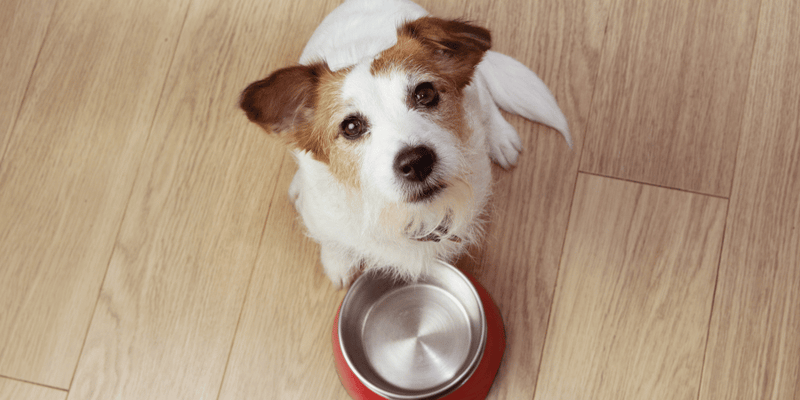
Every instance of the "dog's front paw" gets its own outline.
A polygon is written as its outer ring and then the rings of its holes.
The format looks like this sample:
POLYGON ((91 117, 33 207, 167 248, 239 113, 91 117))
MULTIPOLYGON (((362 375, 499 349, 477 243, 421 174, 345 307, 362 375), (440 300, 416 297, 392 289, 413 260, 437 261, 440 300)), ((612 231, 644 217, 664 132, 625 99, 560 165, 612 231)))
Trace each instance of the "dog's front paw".
POLYGON ((328 275, 326 274, 331 281, 333 286, 335 290, 340 290, 345 288, 349 286, 350 282, 350 279, 346 276, 334 276, 328 275))
POLYGON ((331 281, 336 289, 341 289, 347 286, 352 282, 358 263, 346 252, 341 251, 337 247, 329 245, 322 245, 320 252, 320 260, 323 266, 324 271, 326 275, 331 281))
POLYGON ((502 114, 495 108, 492 113, 488 138, 490 149, 490 155, 491 159, 505 169, 508 169, 517 163, 518 157, 523 148, 522 143, 515 128, 503 118, 502 114))

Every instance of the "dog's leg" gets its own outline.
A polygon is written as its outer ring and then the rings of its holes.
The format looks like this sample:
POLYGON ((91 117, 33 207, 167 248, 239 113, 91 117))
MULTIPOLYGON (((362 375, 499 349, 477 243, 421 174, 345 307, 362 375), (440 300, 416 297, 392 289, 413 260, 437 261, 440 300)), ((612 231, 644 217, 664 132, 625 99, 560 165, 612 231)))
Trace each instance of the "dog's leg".
POLYGON ((488 83, 482 74, 476 73, 473 78, 474 95, 469 97, 470 101, 469 106, 474 108, 470 111, 474 116, 479 116, 476 122, 480 124, 486 133, 486 141, 489 148, 490 159, 505 169, 508 169, 516 164, 519 154, 523 150, 522 143, 516 130, 511 124, 507 122, 496 105, 488 88, 488 83))
POLYGON ((325 243, 321 244, 320 259, 326 274, 333 283, 336 288, 340 289, 348 285, 357 269, 358 263, 349 252, 343 251, 337 246, 325 243))
POLYGON ((491 159, 505 169, 509 169, 512 166, 516 165, 519 154, 523 148, 522 143, 515 128, 505 120, 496 105, 492 104, 489 107, 490 119, 488 122, 488 139, 490 147, 490 155, 491 159))
POLYGON ((515 59, 497 52, 487 51, 477 69, 477 73, 481 75, 495 103, 501 108, 507 111, 521 116, 527 119, 547 125, 559 131, 572 148, 572 140, 566 119, 560 109, 553 95, 541 79, 532 71, 515 59))

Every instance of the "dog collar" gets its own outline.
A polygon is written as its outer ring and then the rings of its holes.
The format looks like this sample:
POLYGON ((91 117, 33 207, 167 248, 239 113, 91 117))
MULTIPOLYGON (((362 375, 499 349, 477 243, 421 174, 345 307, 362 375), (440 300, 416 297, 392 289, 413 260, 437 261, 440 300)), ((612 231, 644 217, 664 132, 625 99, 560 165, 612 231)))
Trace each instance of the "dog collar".
POLYGON ((435 242, 437 243, 441 241, 443 237, 450 241, 457 243, 461 242, 460 238, 456 236, 452 236, 446 237, 444 235, 437 232, 433 232, 423 237, 413 237, 410 239, 422 242, 435 242))
POLYGON ((457 243, 461 243, 461 239, 457 236, 447 236, 452 220, 452 215, 449 211, 442 222, 431 232, 425 235, 410 236, 411 239, 422 242, 433 242, 437 243, 444 239, 457 243))

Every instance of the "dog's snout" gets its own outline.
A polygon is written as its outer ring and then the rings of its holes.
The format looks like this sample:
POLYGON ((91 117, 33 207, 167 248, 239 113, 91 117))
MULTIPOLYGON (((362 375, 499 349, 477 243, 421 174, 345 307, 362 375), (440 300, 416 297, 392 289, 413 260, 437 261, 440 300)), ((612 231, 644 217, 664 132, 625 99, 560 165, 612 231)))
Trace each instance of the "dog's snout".
POLYGON ((437 161, 437 157, 434 151, 426 146, 416 146, 412 147, 407 147, 400 152, 397 156, 394 163, 395 170, 399 177, 412 182, 422 182, 431 174, 437 161))

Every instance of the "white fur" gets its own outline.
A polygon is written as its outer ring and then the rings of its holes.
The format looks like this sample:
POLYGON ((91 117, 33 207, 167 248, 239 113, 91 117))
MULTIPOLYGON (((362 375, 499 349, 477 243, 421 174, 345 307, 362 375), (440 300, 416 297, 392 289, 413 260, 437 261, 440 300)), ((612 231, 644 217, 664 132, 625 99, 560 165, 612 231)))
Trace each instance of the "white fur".
POLYGON ((472 83, 464 89, 464 107, 471 132, 466 143, 406 105, 407 88, 423 78, 402 70, 374 77, 368 70, 374 57, 396 43, 397 26, 428 14, 421 7, 407 0, 348 0, 325 18, 308 43, 300 59, 302 65, 324 60, 333 71, 353 66, 342 87, 341 98, 349 111, 363 114, 370 123, 370 133, 359 147, 359 189, 355 190, 337 181, 326 164, 299 150, 294 152, 299 168, 290 188, 290 195, 307 228, 309 235, 321 244, 321 261, 328 277, 338 286, 346 285, 360 268, 391 267, 399 276, 415 278, 440 259, 450 260, 462 252, 465 246, 480 239, 483 213, 490 193, 490 158, 506 169, 515 164, 522 146, 516 131, 502 116, 498 107, 556 128, 572 143, 566 120, 546 86, 534 73, 512 58, 489 51, 478 66, 472 83), (441 159, 435 172, 441 180, 449 183, 446 190, 429 201, 414 203, 405 202, 401 185, 393 170, 393 160, 403 146, 420 144, 432 147, 441 159), (446 219, 450 220, 448 233, 439 242, 413 240, 431 232, 446 219))
POLYGON ((476 75, 481 77, 495 102, 500 108, 533 121, 547 125, 559 131, 572 149, 573 143, 566 119, 558 106, 554 97, 543 81, 533 72, 518 61, 506 55, 492 51, 488 51, 477 68, 476 75))
POLYGON ((299 61, 305 65, 324 60, 333 71, 348 67, 361 61, 370 59, 382 51, 396 44, 396 28, 405 22, 415 20, 428 14, 422 7, 408 0, 346 0, 343 4, 336 8, 323 20, 307 43, 299 61))

